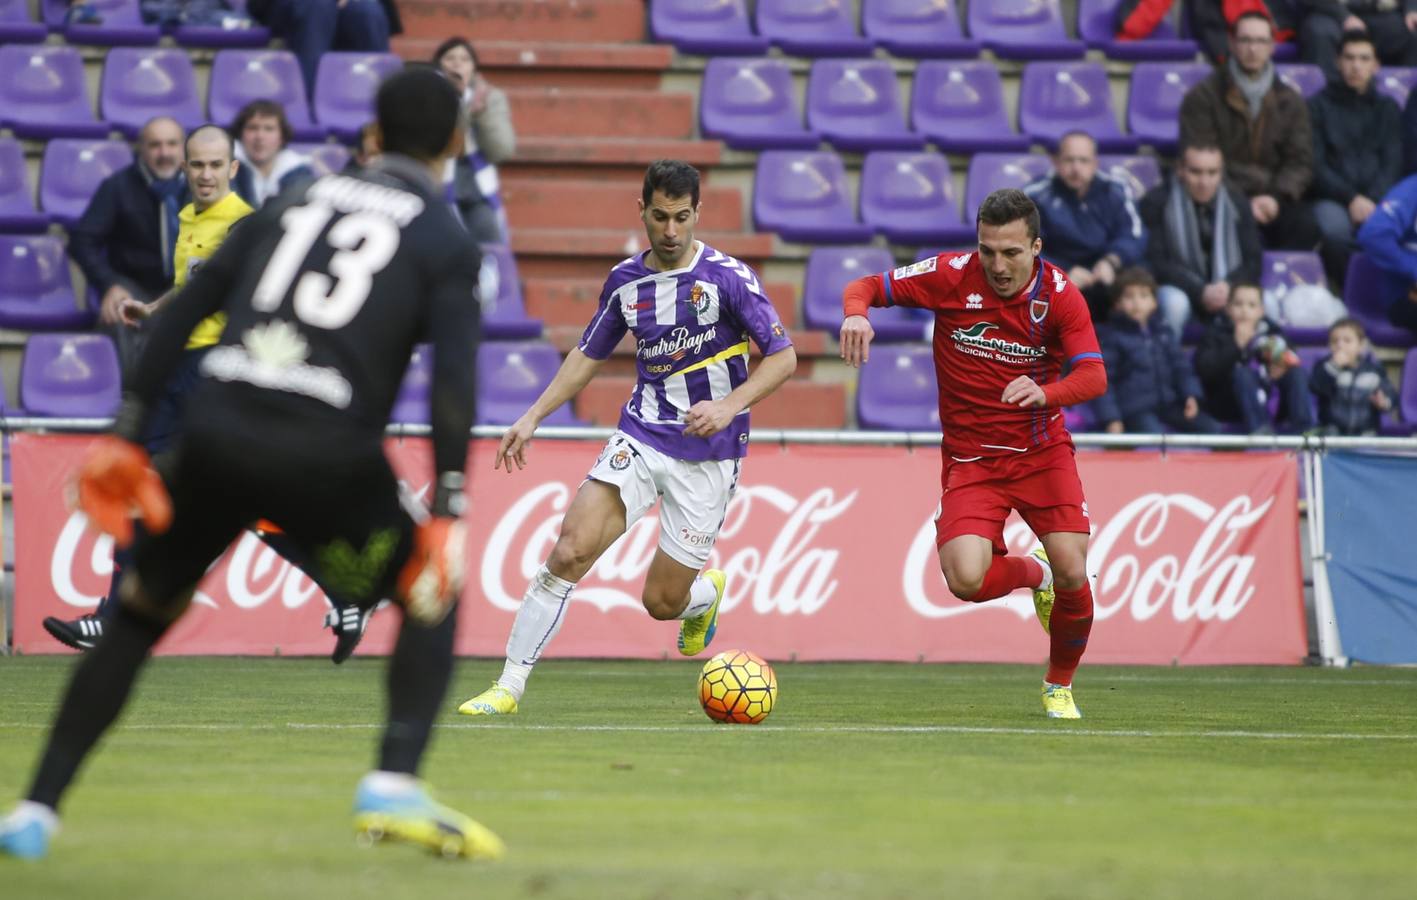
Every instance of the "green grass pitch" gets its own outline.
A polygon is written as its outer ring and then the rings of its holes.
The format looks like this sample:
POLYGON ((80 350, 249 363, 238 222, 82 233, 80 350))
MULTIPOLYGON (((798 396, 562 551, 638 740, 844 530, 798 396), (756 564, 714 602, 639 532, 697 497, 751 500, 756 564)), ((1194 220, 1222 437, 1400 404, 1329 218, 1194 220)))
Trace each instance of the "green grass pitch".
MULTIPOLYGON (((594 898, 1199 898, 1414 897, 1417 888, 1417 670, 1083 668, 1076 686, 1083 722, 1050 722, 1040 715, 1037 667, 832 664, 780 664, 780 705, 760 727, 715 725, 696 707, 696 663, 545 661, 517 718, 478 722, 455 715, 456 703, 487 686, 501 661, 461 661, 424 773, 443 800, 480 819, 507 839, 511 856, 497 865, 442 861, 409 847, 358 848, 348 812, 354 785, 371 761, 382 713, 382 660, 360 660, 338 669, 319 659, 158 659, 145 674, 133 703, 68 795, 63 829, 43 863, 0 860, 0 894, 7 898, 594 898)), ((11 796, 23 790, 71 661, 66 658, 0 658, 0 779, 11 796)))

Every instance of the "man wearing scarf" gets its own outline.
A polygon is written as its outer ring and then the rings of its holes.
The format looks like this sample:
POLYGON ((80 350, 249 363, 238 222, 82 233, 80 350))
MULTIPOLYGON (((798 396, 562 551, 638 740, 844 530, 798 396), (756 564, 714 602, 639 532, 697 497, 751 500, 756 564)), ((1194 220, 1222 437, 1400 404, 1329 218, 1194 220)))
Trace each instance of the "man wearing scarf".
POLYGON ((1319 242, 1319 232, 1311 209, 1301 202, 1313 178, 1313 142, 1308 108, 1301 95, 1277 79, 1272 61, 1274 34, 1271 21, 1261 13, 1247 13, 1236 20, 1231 36, 1231 53, 1227 62, 1185 95, 1180 111, 1180 143, 1218 145, 1225 158, 1227 176, 1243 191, 1268 249, 1314 250, 1319 242))
POLYGON ((173 263, 180 209, 189 202, 188 186, 182 171, 184 131, 174 119, 159 116, 147 122, 139 133, 136 161, 103 180, 70 236, 69 252, 101 299, 100 318, 102 327, 115 336, 125 368, 137 351, 137 332, 121 325, 120 310, 126 300, 152 301, 174 283, 173 263))

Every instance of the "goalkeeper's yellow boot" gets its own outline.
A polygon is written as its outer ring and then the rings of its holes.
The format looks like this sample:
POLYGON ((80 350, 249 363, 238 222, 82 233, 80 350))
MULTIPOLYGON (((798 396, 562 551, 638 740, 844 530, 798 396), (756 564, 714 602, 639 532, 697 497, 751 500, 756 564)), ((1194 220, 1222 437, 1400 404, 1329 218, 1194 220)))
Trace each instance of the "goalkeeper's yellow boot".
POLYGON ((1055 591, 1053 585, 1053 572, 1045 549, 1040 546, 1031 552, 1030 556, 1034 558, 1044 570, 1044 583, 1046 587, 1032 589, 1032 595, 1036 613, 1039 621, 1045 633, 1050 633, 1050 626, 1051 614, 1055 600, 1055 591))
POLYGON ((1082 716, 1074 701, 1071 687, 1051 684, 1045 682, 1042 688, 1042 703, 1047 717, 1062 719, 1080 719, 1082 716))
POLYGON ((518 699, 512 692, 499 684, 494 683, 490 688, 460 705, 457 711, 461 714, 471 716, 486 716, 515 715, 518 711, 518 699))
POLYGON ((406 783, 393 786, 377 783, 376 779, 389 777, 388 773, 372 773, 361 781, 356 794, 354 822, 357 840, 368 847, 388 840, 414 844, 447 858, 498 860, 506 854, 505 845, 495 833, 469 817, 434 801, 423 784, 410 776, 406 783))
POLYGON ((722 570, 708 569, 702 575, 715 586, 716 596, 711 606, 702 614, 682 621, 678 638, 678 650, 682 655, 693 656, 702 652, 711 642, 715 634, 718 613, 726 588, 726 575, 722 570))

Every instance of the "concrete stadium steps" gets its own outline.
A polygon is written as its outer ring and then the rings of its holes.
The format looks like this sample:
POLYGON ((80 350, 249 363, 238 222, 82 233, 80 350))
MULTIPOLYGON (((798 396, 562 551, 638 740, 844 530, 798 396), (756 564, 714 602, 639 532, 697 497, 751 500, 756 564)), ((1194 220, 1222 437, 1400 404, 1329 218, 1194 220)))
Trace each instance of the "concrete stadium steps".
MULTIPOLYGON (((491 83, 502 89, 551 89, 656 91, 673 60, 672 48, 662 45, 554 43, 546 42, 507 42, 474 40, 479 69, 491 83)), ((429 61, 442 39, 395 37, 391 48, 407 61, 429 61)))
POLYGON ((486 41, 556 41, 582 43, 642 42, 646 36, 646 3, 642 0, 397 0, 405 38, 440 40, 450 36, 461 35, 486 41))
POLYGON ((703 170, 717 164, 722 157, 723 147, 718 141, 659 139, 582 138, 574 136, 526 138, 519 136, 516 157, 498 166, 504 178, 612 179, 638 184, 642 182, 645 166, 658 159, 669 158, 681 159, 703 170))
MULTIPOLYGON (((846 387, 838 383, 818 383, 794 377, 752 409, 752 425, 758 429, 785 428, 838 429, 845 427, 846 387)), ((633 375, 614 375, 601 373, 578 395, 575 404, 576 415, 598 426, 612 427, 618 422, 621 409, 631 394, 636 382, 633 375)))
MULTIPOLYGON (((512 231, 527 228, 604 228, 613 224, 634 223, 642 182, 625 183, 517 178, 503 180, 502 193, 512 231)), ((733 232, 744 227, 744 206, 741 192, 731 187, 705 187, 701 191, 703 211, 699 227, 706 231, 733 232)))
MULTIPOLYGON (((611 267, 627 257, 647 247, 643 230, 631 216, 622 229, 512 229, 511 244, 524 282, 537 278, 571 278, 602 281, 611 267)), ((707 233, 699 237, 724 252, 758 268, 773 251, 773 238, 768 234, 707 233)))
POLYGON ((689 94, 661 93, 650 91, 596 91, 557 88, 543 89, 507 90, 517 136, 540 137, 689 139, 693 136, 695 125, 695 98, 689 94))
MULTIPOLYGON (((589 279, 533 278, 524 281, 524 302, 529 316, 542 320, 548 326, 585 327, 597 309, 604 278, 589 279)), ((778 313, 785 328, 794 329, 798 323, 796 289, 791 282, 765 282, 763 287, 778 313)))

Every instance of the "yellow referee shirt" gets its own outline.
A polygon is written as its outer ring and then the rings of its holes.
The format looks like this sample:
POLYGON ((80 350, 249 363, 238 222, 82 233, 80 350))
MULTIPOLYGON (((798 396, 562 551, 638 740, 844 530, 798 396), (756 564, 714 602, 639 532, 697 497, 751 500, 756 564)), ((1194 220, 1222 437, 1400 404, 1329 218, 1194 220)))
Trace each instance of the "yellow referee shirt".
MULTIPOLYGON (((233 224, 253 212, 252 208, 233 191, 216 203, 199 213, 193 204, 188 204, 179 212, 179 232, 174 258, 175 286, 180 289, 185 285, 188 279, 219 247, 233 224)), ((203 320, 190 335, 186 348, 190 350, 216 345, 227 321, 224 313, 217 313, 203 320)))

